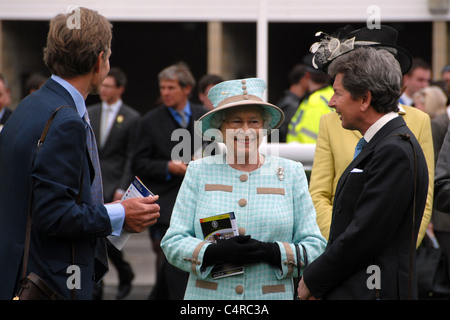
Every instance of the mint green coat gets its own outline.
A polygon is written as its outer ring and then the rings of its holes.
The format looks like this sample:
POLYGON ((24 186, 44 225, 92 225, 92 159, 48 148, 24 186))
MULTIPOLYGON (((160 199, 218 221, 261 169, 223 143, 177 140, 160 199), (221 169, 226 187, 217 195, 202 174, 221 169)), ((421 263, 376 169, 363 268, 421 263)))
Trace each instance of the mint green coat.
MULTIPOLYGON (((236 170, 226 164, 224 155, 217 155, 197 160, 190 163, 174 207, 169 228, 161 243, 162 248, 169 262, 175 266, 190 273, 185 299, 235 299, 239 300, 250 299, 293 299, 294 290, 292 278, 298 275, 295 244, 300 243, 306 247, 309 263, 317 258, 325 249, 326 241, 322 236, 316 222, 316 213, 308 189, 308 183, 302 164, 297 162, 273 156, 266 156, 264 164, 258 169, 249 173, 236 170), (201 268, 204 253, 208 245, 204 240, 199 219, 219 214, 226 213, 231 211, 235 213, 238 227, 253 238, 264 242, 276 242, 280 249, 282 270, 265 263, 246 264, 244 274, 213 280, 210 273, 212 266, 205 269, 201 268), (277 174, 279 167, 284 171, 283 175, 277 174)), ((301 252, 301 262, 305 258, 301 252)))

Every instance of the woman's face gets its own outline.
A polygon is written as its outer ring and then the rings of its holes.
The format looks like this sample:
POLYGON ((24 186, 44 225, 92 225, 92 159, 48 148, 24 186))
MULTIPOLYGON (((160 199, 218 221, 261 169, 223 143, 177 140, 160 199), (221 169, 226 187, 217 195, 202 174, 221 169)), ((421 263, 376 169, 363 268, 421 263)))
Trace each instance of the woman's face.
POLYGON ((258 148, 261 143, 264 136, 263 133, 263 129, 264 121, 261 112, 260 107, 256 106, 245 106, 241 107, 236 107, 225 111, 225 119, 220 129, 229 153, 234 150, 234 156, 238 160, 238 164, 244 163, 238 159, 246 160, 246 163, 255 164, 257 163, 258 148))

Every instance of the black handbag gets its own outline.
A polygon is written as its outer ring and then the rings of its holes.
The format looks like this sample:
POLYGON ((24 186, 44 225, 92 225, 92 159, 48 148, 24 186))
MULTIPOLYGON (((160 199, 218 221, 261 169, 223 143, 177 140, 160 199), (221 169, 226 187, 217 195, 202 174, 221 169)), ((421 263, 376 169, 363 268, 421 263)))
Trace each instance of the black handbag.
POLYGON ((416 252, 416 269, 418 284, 419 299, 450 299, 450 277, 447 257, 437 243, 436 241, 434 244, 432 240, 427 234, 416 252))
MULTIPOLYGON (((22 275, 20 283, 20 287, 18 292, 12 300, 66 300, 60 294, 55 291, 40 277, 36 274, 32 272, 26 276, 30 244, 31 233, 32 215, 31 217, 32 210, 34 179, 32 179, 29 207, 27 221, 25 245, 22 266, 22 275)), ((39 140, 35 155, 37 155, 46 137, 49 128, 56 114, 62 107, 58 107, 48 120, 46 124, 39 140)), ((74 248, 72 243, 72 259, 74 262, 74 248)), ((72 298, 75 299, 75 288, 72 291, 72 298)))

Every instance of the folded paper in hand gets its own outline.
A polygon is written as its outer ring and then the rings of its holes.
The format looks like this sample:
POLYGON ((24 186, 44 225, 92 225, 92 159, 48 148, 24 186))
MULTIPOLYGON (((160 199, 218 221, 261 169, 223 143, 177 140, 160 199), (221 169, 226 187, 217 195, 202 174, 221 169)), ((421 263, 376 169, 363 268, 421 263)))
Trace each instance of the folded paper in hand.
MULTIPOLYGON (((143 197, 154 196, 154 195, 142 182, 137 176, 134 179, 121 199, 121 201, 130 198, 139 198, 143 197)), ((122 229, 120 236, 115 236, 111 235, 107 237, 108 239, 117 249, 122 250, 125 244, 128 240, 131 235, 132 234, 124 229, 122 229)))

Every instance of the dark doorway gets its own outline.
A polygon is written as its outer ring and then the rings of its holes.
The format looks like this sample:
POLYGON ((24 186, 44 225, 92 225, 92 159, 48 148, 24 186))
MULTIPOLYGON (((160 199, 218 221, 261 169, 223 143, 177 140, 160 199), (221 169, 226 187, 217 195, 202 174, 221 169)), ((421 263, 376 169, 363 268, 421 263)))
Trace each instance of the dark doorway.
MULTIPOLYGON (((119 67, 127 74, 128 84, 123 97, 124 101, 142 114, 144 114, 156 106, 159 93, 157 76, 162 69, 172 64, 182 62, 189 66, 192 73, 197 81, 207 70, 207 47, 206 43, 207 33, 206 23, 160 22, 113 22, 113 32, 112 53, 110 61, 111 67, 119 67)), ((99 101, 97 96, 89 96, 87 105, 99 101)), ((196 100, 197 96, 194 88, 192 99, 196 100)))
MULTIPOLYGON (((268 98, 270 102, 276 103, 283 94, 284 90, 288 88, 288 83, 287 76, 292 67, 296 64, 302 62, 303 56, 307 54, 311 45, 316 41, 315 33, 321 31, 331 34, 336 30, 349 24, 353 26, 355 29, 365 27, 365 23, 269 23, 269 94, 268 98)), ((400 23, 385 23, 395 28, 399 31, 397 44, 408 50, 413 57, 420 57, 431 64, 432 52, 432 22, 402 22, 400 23)))

